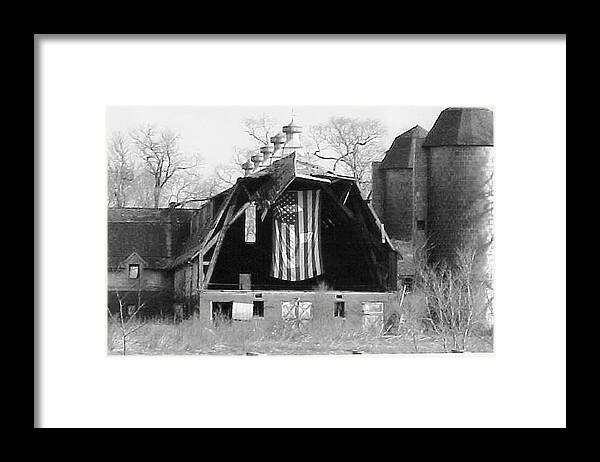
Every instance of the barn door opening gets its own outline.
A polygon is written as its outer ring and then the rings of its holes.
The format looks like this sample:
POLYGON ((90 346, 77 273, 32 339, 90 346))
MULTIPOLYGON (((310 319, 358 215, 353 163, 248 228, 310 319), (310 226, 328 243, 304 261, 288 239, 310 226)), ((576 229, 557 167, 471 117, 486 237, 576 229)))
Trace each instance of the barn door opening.
POLYGON ((223 324, 228 324, 232 322, 233 312, 233 302, 214 302, 213 300, 211 310, 211 315, 213 323, 216 326, 223 324))

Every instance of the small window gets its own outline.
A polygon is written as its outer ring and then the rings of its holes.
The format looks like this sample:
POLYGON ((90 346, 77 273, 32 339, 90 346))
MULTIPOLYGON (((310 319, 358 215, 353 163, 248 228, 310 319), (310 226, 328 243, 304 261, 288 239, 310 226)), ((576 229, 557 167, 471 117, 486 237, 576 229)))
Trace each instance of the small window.
POLYGON ((417 220, 417 229, 422 231, 425 230, 425 220, 417 220))
POLYGON ((345 318, 345 302, 343 301, 335 301, 334 304, 334 317, 338 317, 345 318))
POLYGON ((411 278, 405 278, 403 284, 405 287, 405 293, 411 293, 413 290, 413 279, 411 278))
POLYGON ((260 300, 254 300, 253 303, 253 317, 262 318, 264 317, 264 301, 260 300))
POLYGON ((137 264, 130 264, 129 267, 129 278, 131 278, 135 279, 139 278, 139 265, 137 264))

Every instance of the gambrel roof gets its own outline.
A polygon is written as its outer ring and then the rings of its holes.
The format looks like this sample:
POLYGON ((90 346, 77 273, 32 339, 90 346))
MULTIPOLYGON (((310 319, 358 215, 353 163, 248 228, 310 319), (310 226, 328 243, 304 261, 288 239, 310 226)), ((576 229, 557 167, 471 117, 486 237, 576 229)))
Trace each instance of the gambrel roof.
MULTIPOLYGON (((189 240, 182 253, 173 260, 170 267, 174 268, 189 262, 198 256, 200 252, 205 253, 218 248, 231 224, 237 220, 251 203, 256 203, 259 219, 263 220, 278 197, 297 179, 317 185, 364 236, 364 241, 374 248, 373 252, 391 252, 398 255, 371 205, 363 200, 354 178, 336 173, 305 161, 298 160, 294 153, 281 159, 274 161, 271 165, 237 180, 235 185, 222 193, 222 204, 209 221, 197 227, 189 240)), ((377 258, 373 257, 374 266, 377 258)))

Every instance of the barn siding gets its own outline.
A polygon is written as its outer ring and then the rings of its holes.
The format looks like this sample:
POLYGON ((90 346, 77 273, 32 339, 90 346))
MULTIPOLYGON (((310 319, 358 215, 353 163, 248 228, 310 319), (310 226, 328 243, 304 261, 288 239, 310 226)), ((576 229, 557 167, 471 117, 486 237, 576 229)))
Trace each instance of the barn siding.
POLYGON ((108 272, 108 290, 143 290, 148 291, 171 290, 172 282, 172 278, 169 273, 165 271, 146 268, 140 269, 140 279, 130 279, 128 276, 128 268, 108 272))

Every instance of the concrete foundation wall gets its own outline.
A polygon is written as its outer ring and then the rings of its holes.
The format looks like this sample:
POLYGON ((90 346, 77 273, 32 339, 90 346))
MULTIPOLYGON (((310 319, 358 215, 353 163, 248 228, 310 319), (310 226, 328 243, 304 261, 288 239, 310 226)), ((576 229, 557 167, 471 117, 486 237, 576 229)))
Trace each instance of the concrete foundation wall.
POLYGON ((264 318, 252 318, 252 322, 270 322, 282 320, 282 302, 293 301, 297 298, 301 301, 309 301, 313 303, 312 314, 314 320, 322 319, 336 320, 356 328, 361 328, 363 320, 363 307, 362 302, 383 302, 384 319, 394 306, 394 301, 397 297, 397 292, 385 293, 329 292, 302 292, 272 291, 268 292, 248 291, 206 291, 200 295, 197 307, 197 314, 202 322, 211 323, 211 302, 236 302, 251 303, 255 301, 264 301, 264 318), (345 306, 345 318, 335 318, 334 313, 334 305, 335 301, 343 301, 345 306))

